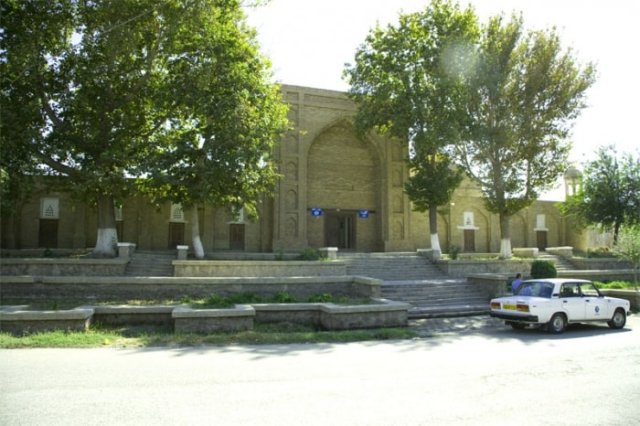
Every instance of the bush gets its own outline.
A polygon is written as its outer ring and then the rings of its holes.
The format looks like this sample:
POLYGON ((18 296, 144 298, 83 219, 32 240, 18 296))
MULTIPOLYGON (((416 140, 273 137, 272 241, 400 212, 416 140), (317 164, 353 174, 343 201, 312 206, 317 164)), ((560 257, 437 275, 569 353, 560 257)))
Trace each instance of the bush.
POLYGON ((306 248, 300 253, 299 258, 300 260, 313 261, 319 260, 323 258, 320 251, 316 249, 312 248, 306 248))
POLYGON ((530 272, 531 277, 535 279, 542 278, 555 278, 557 275, 557 271, 553 263, 548 261, 537 260, 532 263, 531 268, 531 274, 530 272))
POLYGON ((459 246, 453 245, 450 247, 449 254, 451 260, 456 260, 461 250, 461 249, 459 246))

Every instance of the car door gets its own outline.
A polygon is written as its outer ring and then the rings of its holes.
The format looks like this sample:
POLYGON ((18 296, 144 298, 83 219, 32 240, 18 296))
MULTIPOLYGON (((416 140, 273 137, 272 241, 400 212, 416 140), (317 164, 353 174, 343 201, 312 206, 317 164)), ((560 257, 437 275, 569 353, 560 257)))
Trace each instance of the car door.
POLYGON ((580 292, 579 283, 572 283, 568 282, 561 285, 559 298, 562 308, 568 316, 569 321, 579 321, 585 319, 585 302, 581 296, 580 292))
POLYGON ((605 299, 600 294, 593 283, 580 283, 580 292, 585 304, 585 319, 590 320, 609 319, 608 305, 605 299))

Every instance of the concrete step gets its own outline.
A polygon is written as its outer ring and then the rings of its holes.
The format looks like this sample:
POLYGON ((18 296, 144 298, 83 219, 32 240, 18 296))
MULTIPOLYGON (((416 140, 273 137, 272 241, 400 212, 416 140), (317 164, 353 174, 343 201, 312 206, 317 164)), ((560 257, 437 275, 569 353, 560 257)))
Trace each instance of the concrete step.
POLYGON ((132 257, 125 271, 125 276, 173 276, 174 272, 172 262, 176 257, 174 253, 152 252, 135 252, 132 257))

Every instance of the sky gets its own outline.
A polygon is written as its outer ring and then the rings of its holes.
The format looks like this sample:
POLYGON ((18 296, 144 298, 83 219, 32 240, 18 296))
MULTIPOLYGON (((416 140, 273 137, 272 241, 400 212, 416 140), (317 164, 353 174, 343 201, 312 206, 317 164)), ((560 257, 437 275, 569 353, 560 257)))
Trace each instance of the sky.
MULTIPOLYGON (((597 80, 587 93, 587 107, 575 121, 571 140, 574 144, 569 160, 579 166, 595 158, 597 147, 614 145, 618 153, 629 152, 637 156, 640 151, 640 138, 637 127, 640 117, 640 85, 638 81, 640 58, 638 44, 640 37, 640 0, 458 0, 462 6, 472 4, 482 23, 490 17, 502 13, 509 17, 512 12, 522 12, 526 29, 536 30, 556 27, 565 48, 570 48, 580 64, 591 62, 596 65, 597 80)), ((342 91, 348 91, 348 85, 341 76, 346 63, 353 63, 355 51, 375 25, 397 24, 399 13, 409 13, 425 9, 429 0, 271 0, 266 6, 248 9, 248 21, 257 31, 262 53, 271 59, 274 77, 278 83, 342 91)), ((546 199, 560 199, 559 192, 553 191, 545 195, 546 199)))

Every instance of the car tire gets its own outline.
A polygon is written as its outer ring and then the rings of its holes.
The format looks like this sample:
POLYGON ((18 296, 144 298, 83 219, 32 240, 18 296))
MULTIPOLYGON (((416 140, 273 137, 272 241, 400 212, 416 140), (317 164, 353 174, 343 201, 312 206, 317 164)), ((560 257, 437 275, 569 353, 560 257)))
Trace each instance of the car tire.
POLYGON ((608 323, 609 327, 613 329, 620 329, 624 327, 626 323, 626 314, 623 309, 617 309, 614 313, 611 319, 608 323))
POLYGON ((553 334, 559 334, 564 332, 566 328, 567 324, 567 319, 565 315, 561 313, 555 313, 551 318, 547 326, 547 331, 553 334))

